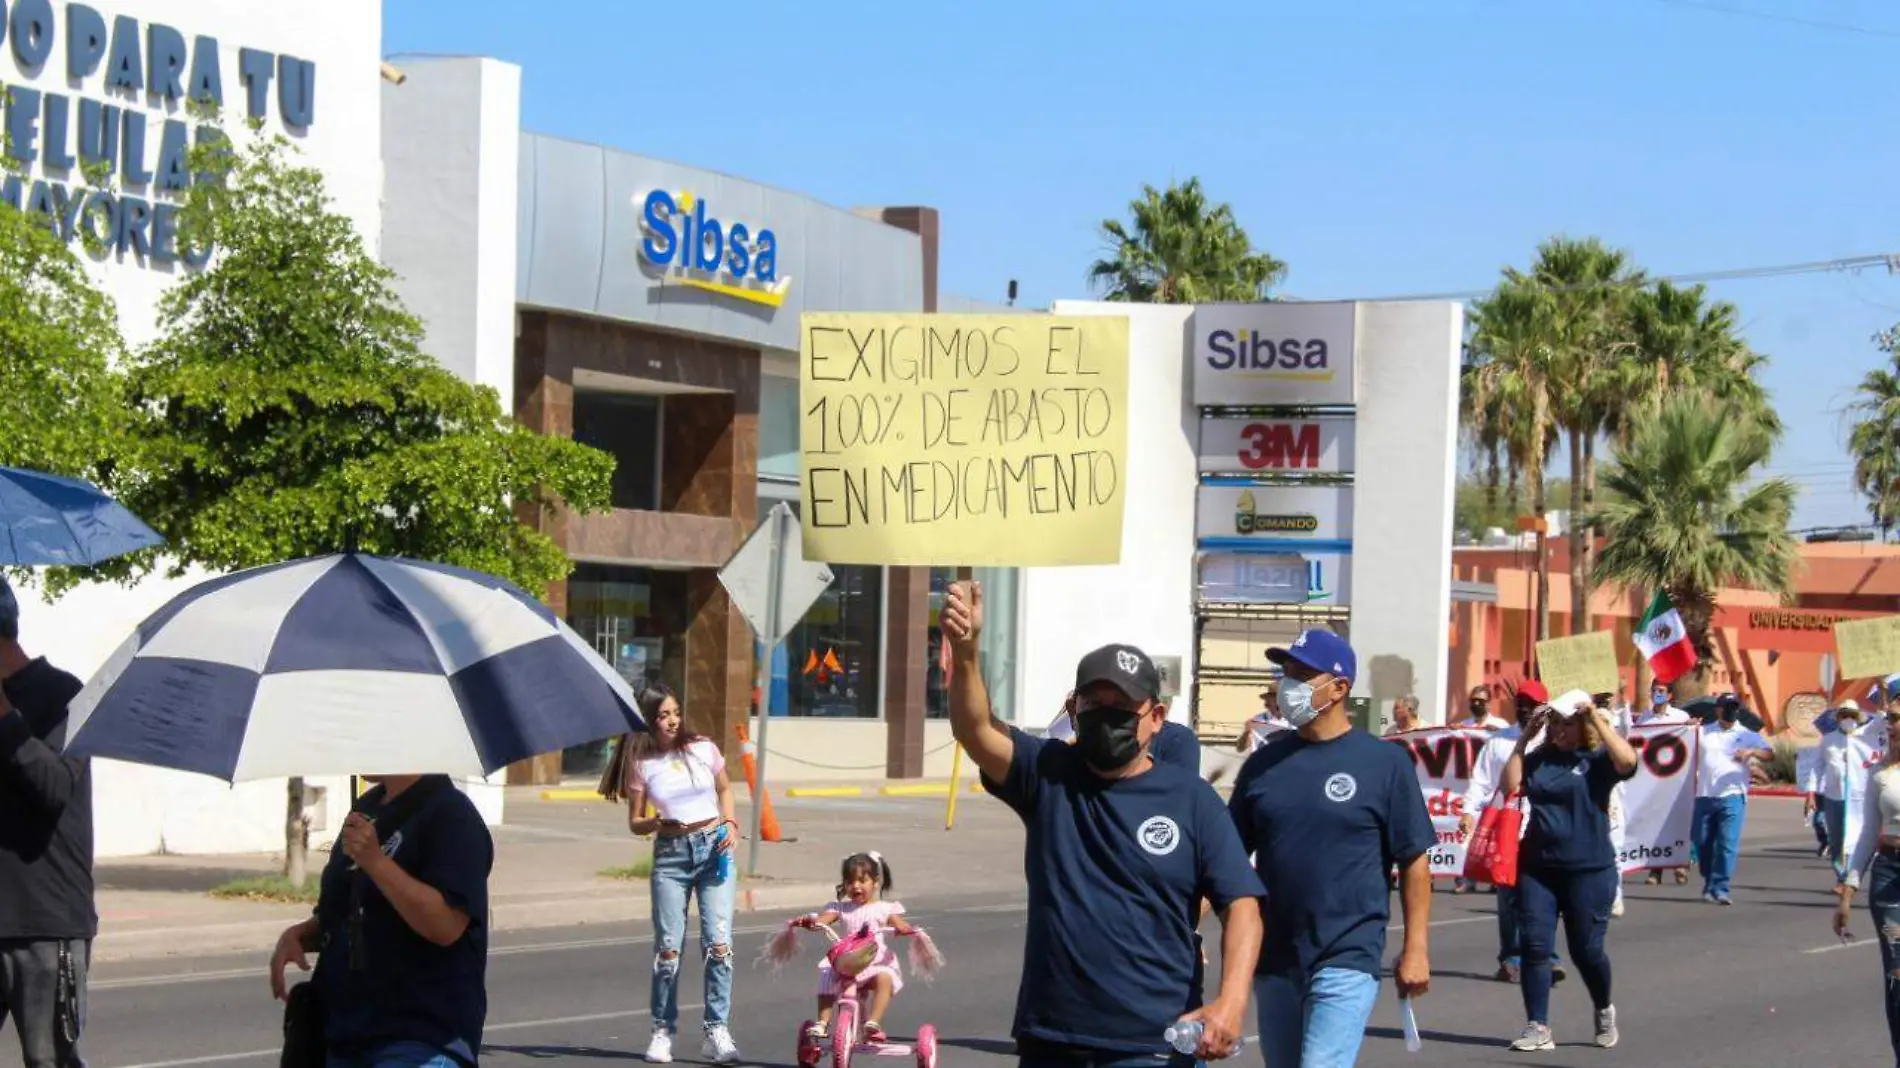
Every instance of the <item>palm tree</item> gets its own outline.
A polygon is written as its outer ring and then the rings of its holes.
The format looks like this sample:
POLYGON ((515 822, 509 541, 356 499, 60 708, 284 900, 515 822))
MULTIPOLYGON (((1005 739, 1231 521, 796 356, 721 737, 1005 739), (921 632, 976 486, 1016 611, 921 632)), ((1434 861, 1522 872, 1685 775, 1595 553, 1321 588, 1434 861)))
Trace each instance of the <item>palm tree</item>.
POLYGON ((1227 204, 1210 205, 1197 177, 1162 191, 1144 184, 1142 196, 1130 204, 1131 223, 1112 219, 1103 221, 1099 231, 1108 245, 1108 256, 1092 265, 1088 273, 1090 285, 1102 289, 1109 301, 1168 303, 1244 302, 1266 300, 1271 287, 1283 280, 1288 266, 1267 253, 1256 251, 1227 204))
POLYGON ((1900 355, 1889 348, 1889 366, 1869 371, 1856 390, 1857 397, 1848 407, 1857 417, 1849 436, 1849 449, 1854 458, 1856 487, 1867 499, 1872 518, 1885 539, 1900 516, 1900 355))
POLYGON ((1633 349, 1629 325, 1632 302, 1646 280, 1625 251, 1610 248, 1597 238, 1574 239, 1560 236, 1541 243, 1528 278, 1549 301, 1561 388, 1554 393, 1556 418, 1567 436, 1570 468, 1568 537, 1571 598, 1571 633, 1589 630, 1590 558, 1594 545, 1585 519, 1593 505, 1596 441, 1609 423, 1619 420, 1628 396, 1621 388, 1626 359, 1633 349))
POLYGON ((1769 460, 1776 436, 1739 403, 1692 392, 1671 396, 1632 428, 1602 478, 1604 498, 1592 520, 1606 537, 1593 578, 1638 592, 1662 589, 1679 610, 1698 657, 1697 683, 1704 681, 1715 656, 1709 635, 1719 589, 1736 584, 1784 595, 1791 591, 1798 548, 1788 528, 1796 492, 1793 483, 1781 478, 1756 479, 1758 470, 1769 460))
POLYGON ((1552 342, 1551 305, 1536 288, 1510 273, 1490 296, 1474 302, 1470 309, 1469 361, 1463 373, 1461 407, 1467 435, 1486 463, 1487 484, 1495 490, 1501 470, 1508 470, 1513 488, 1521 475, 1527 485, 1532 513, 1538 523, 1535 533, 1538 559, 1536 639, 1548 638, 1549 571, 1542 520, 1547 508, 1545 470, 1556 445, 1558 428, 1552 413, 1555 407, 1557 359, 1552 342))

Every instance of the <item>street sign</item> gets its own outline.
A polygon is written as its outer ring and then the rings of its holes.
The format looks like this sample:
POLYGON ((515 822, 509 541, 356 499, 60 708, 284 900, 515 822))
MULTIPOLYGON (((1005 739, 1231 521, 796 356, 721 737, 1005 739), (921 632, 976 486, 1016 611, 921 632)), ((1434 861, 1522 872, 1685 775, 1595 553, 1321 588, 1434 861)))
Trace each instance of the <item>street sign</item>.
POLYGON ((747 874, 756 874, 766 786, 767 746, 772 688, 768 672, 779 644, 830 586, 834 575, 825 564, 804 560, 801 526, 789 505, 781 500, 719 572, 719 580, 764 647, 759 666, 756 791, 753 800, 747 874))
POLYGON ((761 642, 771 646, 780 642, 832 584, 834 576, 828 565, 804 560, 801 527, 787 503, 780 501, 720 571, 718 578, 761 642), (778 584, 775 598, 773 589, 775 576, 778 584))

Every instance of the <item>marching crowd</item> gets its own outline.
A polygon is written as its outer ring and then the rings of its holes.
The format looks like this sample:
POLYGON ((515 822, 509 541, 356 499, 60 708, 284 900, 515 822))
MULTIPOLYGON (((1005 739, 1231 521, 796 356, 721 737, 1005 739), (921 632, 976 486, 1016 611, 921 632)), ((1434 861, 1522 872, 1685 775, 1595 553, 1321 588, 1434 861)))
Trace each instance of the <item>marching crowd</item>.
MULTIPOLYGON (((1251 1002, 1266 1068, 1336 1068, 1355 1064, 1385 972, 1394 889, 1404 931, 1390 968, 1401 1000, 1430 991, 1431 849, 1437 838, 1406 749, 1352 727, 1346 703, 1359 669, 1352 646, 1330 630, 1312 629, 1268 655, 1283 674, 1241 745, 1250 752, 1225 802, 1201 775, 1197 739, 1167 718, 1158 668, 1139 647, 1111 644, 1082 657, 1059 729, 1041 737, 1009 725, 991 710, 978 657, 984 605, 979 584, 957 583, 940 615, 951 655, 950 726, 991 792, 1023 820, 1027 926, 1013 1032, 1024 1068, 1183 1068, 1239 1053, 1251 1002), (1220 923, 1219 975, 1209 977, 1199 929, 1210 910, 1220 923)), ((356 805, 326 866, 313 916, 283 932, 269 966, 271 990, 286 1003, 284 1064, 290 1068, 467 1068, 478 1061, 486 1016, 487 886, 494 846, 478 812, 445 776, 384 776, 356 805), (311 982, 285 982, 316 953, 311 982)), ((1658 687, 1641 714, 1614 711, 1608 695, 1550 694, 1525 680, 1500 710, 1487 687, 1474 690, 1463 726, 1487 732, 1464 803, 1469 814, 1521 795, 1526 804, 1512 885, 1498 887, 1498 980, 1519 985, 1526 1022, 1511 1049, 1552 1049, 1551 987, 1573 968, 1592 997, 1596 1045, 1620 1041, 1605 934, 1621 907, 1621 789, 1639 767, 1630 727, 1691 721, 1658 687)), ((94 913, 88 769, 61 754, 65 710, 80 682, 23 651, 12 593, 0 582, 0 943, 0 1006, 16 1025, 27 1068, 79 1068, 94 913)), ((600 792, 627 805, 629 832, 654 838, 650 1063, 673 1060, 687 916, 697 909, 703 964, 703 1059, 721 1065, 741 1059, 731 1033, 734 796, 719 745, 690 730, 676 694, 656 685, 639 696, 649 732, 621 739, 600 792)), ((1833 862, 1840 901, 1832 922, 1843 936, 1864 883, 1881 948, 1890 1032, 1900 1058, 1900 711, 1876 730, 1852 700, 1821 721, 1823 739, 1800 769, 1820 852, 1833 862)), ((874 850, 844 859, 836 899, 788 922, 787 929, 836 929, 862 951, 821 964, 809 1049, 840 1025, 875 1043, 904 975, 888 936, 911 939, 913 968, 941 960, 895 899, 891 866, 874 850), (842 989, 864 990, 864 1014, 845 1025, 835 1014, 842 989)), ((1753 763, 1770 751, 1731 698, 1702 729, 1692 852, 1708 902, 1728 905, 1753 763)), ((1416 700, 1395 707, 1392 733, 1419 725, 1416 700)), ((1469 815, 1460 833, 1484 837, 1469 815)))

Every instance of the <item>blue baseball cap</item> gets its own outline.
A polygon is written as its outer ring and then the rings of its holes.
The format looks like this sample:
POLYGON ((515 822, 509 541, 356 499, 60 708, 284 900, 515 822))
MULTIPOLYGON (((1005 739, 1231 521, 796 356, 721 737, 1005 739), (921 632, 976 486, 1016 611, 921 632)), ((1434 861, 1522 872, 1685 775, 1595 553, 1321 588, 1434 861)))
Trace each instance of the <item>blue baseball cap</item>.
POLYGON ((1314 627, 1305 631, 1287 647, 1268 649, 1267 656, 1270 661, 1283 667, 1289 663, 1297 663, 1317 672, 1326 673, 1352 681, 1356 678, 1356 655, 1347 641, 1332 631, 1314 627))

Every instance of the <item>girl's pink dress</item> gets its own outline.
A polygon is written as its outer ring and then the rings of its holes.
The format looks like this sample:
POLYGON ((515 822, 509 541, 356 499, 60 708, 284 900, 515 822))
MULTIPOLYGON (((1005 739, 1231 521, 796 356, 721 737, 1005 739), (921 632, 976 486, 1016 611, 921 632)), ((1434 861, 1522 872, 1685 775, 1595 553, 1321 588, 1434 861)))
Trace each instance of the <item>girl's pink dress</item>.
MULTIPOLYGON (((890 975, 893 994, 903 987, 897 955, 889 945, 887 933, 882 930, 891 917, 904 914, 904 906, 898 902, 877 901, 854 907, 848 900, 828 904, 822 911, 835 911, 840 915, 836 927, 842 935, 856 934, 865 924, 872 927, 880 949, 872 964, 858 976, 859 987, 868 987, 877 974, 890 975)), ((819 964, 819 996, 835 996, 841 992, 842 984, 834 974, 829 961, 821 957, 819 964)))

